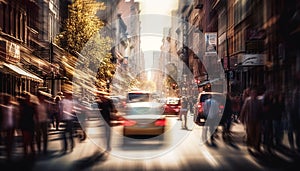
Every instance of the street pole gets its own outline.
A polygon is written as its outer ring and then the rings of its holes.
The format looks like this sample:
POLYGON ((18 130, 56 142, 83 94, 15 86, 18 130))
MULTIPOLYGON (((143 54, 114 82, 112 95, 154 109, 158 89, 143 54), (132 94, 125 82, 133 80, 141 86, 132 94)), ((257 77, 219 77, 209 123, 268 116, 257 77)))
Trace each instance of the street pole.
POLYGON ((54 83, 55 79, 55 77, 54 73, 55 75, 54 71, 55 73, 54 69, 55 69, 53 66, 53 48, 52 35, 50 38, 50 56, 51 72, 51 93, 53 98, 55 96, 54 91, 55 81, 54 83))
POLYGON ((230 63, 229 48, 228 32, 228 2, 224 2, 226 3, 226 34, 225 32, 226 36, 226 50, 227 62, 227 66, 226 70, 227 70, 226 74, 227 82, 227 93, 229 93, 230 89, 230 78, 229 76, 230 72, 229 74, 230 70, 230 63))

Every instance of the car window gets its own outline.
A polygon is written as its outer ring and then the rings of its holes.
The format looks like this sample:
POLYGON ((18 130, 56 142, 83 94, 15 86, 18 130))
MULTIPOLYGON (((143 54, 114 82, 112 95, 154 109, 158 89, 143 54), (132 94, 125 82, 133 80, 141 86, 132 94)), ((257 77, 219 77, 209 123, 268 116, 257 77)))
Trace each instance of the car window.
POLYGON ((167 104, 175 105, 179 104, 180 100, 178 99, 174 99, 176 98, 172 99, 168 99, 167 101, 167 104))
POLYGON ((148 93, 128 93, 128 102, 149 102, 150 100, 150 94, 148 93))
POLYGON ((212 97, 219 102, 220 102, 224 101, 225 97, 224 95, 220 94, 202 94, 200 97, 200 102, 203 102, 209 98, 212 97))

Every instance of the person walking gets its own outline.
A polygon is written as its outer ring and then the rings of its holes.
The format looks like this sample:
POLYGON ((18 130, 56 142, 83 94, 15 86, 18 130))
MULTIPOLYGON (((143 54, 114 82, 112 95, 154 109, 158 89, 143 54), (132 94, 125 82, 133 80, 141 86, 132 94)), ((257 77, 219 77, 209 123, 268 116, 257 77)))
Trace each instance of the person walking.
POLYGON ((282 145, 284 132, 283 129, 283 118, 285 110, 284 97, 285 96, 281 93, 277 93, 279 94, 276 94, 273 104, 273 106, 272 108, 274 112, 273 113, 273 125, 274 139, 274 143, 275 147, 281 147, 282 145))
POLYGON ((52 110, 51 108, 52 112, 51 110, 52 114, 52 122, 53 128, 56 128, 54 129, 59 130, 59 124, 61 119, 60 117, 61 105, 60 101, 61 103, 61 98, 60 96, 56 96, 54 100, 54 103, 52 105, 52 110))
MULTIPOLYGON (((292 93, 292 99, 291 110, 290 117, 292 124, 292 128, 295 135, 296 145, 297 149, 295 148, 299 153, 300 151, 300 115, 300 89, 299 85, 296 84, 294 89, 292 93)), ((300 79, 300 73, 298 73, 296 79, 297 80, 296 83, 299 83, 300 79)), ((292 143, 292 139, 290 139, 290 143, 292 143)), ((294 142, 293 144, 290 145, 294 145, 294 142)), ((292 136, 289 137, 292 138, 292 136)))
POLYGON ((226 95, 226 98, 225 105, 221 121, 221 126, 222 124, 223 128, 222 134, 223 140, 230 140, 230 132, 232 120, 232 102, 231 97, 228 92, 226 95))
POLYGON ((206 144, 209 144, 207 136, 209 130, 210 138, 210 142, 212 146, 215 146, 215 133, 220 120, 221 119, 219 115, 220 114, 219 107, 219 102, 212 96, 214 95, 209 95, 207 99, 205 100, 203 108, 204 115, 206 116, 206 122, 203 128, 202 137, 202 142, 206 142, 206 144))
POLYGON ((188 129, 187 126, 187 121, 188 105, 188 101, 186 97, 183 97, 181 100, 181 107, 180 111, 181 115, 180 113, 181 118, 180 118, 182 121, 182 129, 188 129), (183 120, 182 118, 183 116, 183 120))
POLYGON ((106 152, 110 152, 111 150, 111 118, 112 112, 117 112, 117 111, 112 100, 107 97, 110 94, 104 91, 100 91, 99 93, 98 91, 98 96, 97 103, 100 110, 101 116, 104 121, 105 121, 104 128, 106 130, 104 130, 106 137, 106 152))
POLYGON ((72 98, 72 92, 68 91, 67 91, 63 94, 65 94, 65 98, 62 100, 61 101, 61 110, 60 114, 63 122, 65 126, 65 128, 63 131, 62 138, 63 136, 63 152, 65 153, 67 152, 69 147, 69 142, 70 144, 70 150, 73 151, 74 145, 75 147, 73 135, 74 131, 74 118, 76 117, 74 113, 74 106, 72 98))
POLYGON ((272 149, 274 145, 273 142, 273 121, 274 113, 275 111, 273 110, 274 106, 274 92, 272 91, 266 91, 264 95, 263 94, 262 103, 263 108, 262 119, 262 125, 263 129, 262 133, 264 149, 268 151, 270 154, 272 151, 272 149))
POLYGON ((239 95, 235 95, 232 99, 232 106, 231 104, 232 109, 230 110, 232 110, 233 118, 233 122, 238 123, 239 123, 239 119, 241 107, 241 99, 239 95))
POLYGON ((30 100, 31 100, 31 95, 28 93, 23 93, 24 100, 21 100, 20 103, 20 110, 19 108, 20 116, 20 126, 22 133, 23 139, 23 143, 24 157, 29 157, 29 153, 28 152, 30 146, 32 158, 34 155, 35 157, 34 138, 34 128, 35 126, 34 117, 36 114, 36 109, 34 105, 30 100))
POLYGON ((240 118, 241 116, 241 121, 244 125, 246 127, 246 131, 247 141, 248 150, 253 150, 250 148, 254 148, 257 152, 261 152, 260 146, 261 138, 261 123, 262 105, 261 101, 257 98, 257 89, 253 86, 250 91, 250 97, 246 98, 241 111, 240 118))
POLYGON ((40 93, 38 94, 39 104, 35 107, 37 107, 37 113, 35 116, 35 125, 36 141, 37 147, 39 154, 41 151, 41 145, 43 145, 43 153, 45 154, 47 153, 48 141, 48 103, 45 102, 45 97, 41 94, 40 93))
POLYGON ((15 122, 16 119, 15 116, 16 111, 14 106, 12 105, 11 100, 11 96, 7 94, 4 94, 3 97, 3 104, 0 105, 0 116, 1 120, 0 127, 0 131, 3 133, 5 142, 6 156, 8 161, 12 159, 11 158, 13 143, 14 136, 15 122))

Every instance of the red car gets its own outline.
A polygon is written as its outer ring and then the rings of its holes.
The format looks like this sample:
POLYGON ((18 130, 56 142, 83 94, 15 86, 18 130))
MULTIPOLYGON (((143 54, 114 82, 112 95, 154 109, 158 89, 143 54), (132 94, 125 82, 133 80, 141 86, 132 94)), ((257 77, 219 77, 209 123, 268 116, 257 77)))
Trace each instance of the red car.
POLYGON ((164 106, 164 114, 168 115, 166 114, 178 115, 180 111, 181 105, 181 103, 180 98, 173 98, 169 97, 169 99, 168 97, 164 106))
POLYGON ((226 99, 225 95, 223 93, 215 92, 203 92, 198 95, 197 102, 194 107, 194 122, 196 123, 200 123, 206 120, 206 119, 203 112, 203 108, 205 100, 208 99, 209 96, 213 96, 220 104, 219 109, 220 109, 220 113, 223 113, 224 105, 224 103, 226 99))

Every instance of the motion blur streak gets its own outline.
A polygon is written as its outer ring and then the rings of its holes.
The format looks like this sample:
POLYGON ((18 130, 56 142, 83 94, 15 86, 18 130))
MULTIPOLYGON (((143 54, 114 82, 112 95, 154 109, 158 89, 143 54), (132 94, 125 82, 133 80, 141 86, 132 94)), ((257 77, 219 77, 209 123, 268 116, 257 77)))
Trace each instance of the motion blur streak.
POLYGON ((202 145, 200 148, 201 148, 200 152, 201 151, 203 155, 212 167, 216 168, 220 166, 219 164, 215 159, 209 152, 206 147, 202 145))
POLYGON ((264 168, 258 164, 251 156, 245 156, 246 159, 249 159, 247 160, 253 163, 253 164, 261 170, 264 168))

